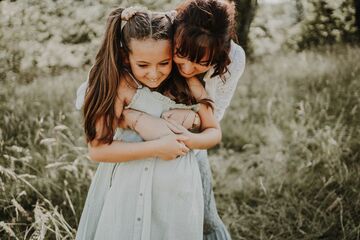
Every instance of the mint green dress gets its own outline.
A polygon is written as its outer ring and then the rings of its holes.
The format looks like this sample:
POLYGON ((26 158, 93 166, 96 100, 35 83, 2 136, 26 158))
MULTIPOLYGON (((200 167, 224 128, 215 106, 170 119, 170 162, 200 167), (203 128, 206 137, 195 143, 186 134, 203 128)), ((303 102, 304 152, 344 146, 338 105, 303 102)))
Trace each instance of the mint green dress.
MULTIPOLYGON (((203 228, 204 206, 202 183, 198 164, 194 152, 190 151, 187 155, 169 161, 165 161, 158 158, 151 158, 120 163, 100 163, 91 184, 79 224, 76 239, 81 240, 103 239, 110 240, 120 239, 129 240, 198 240, 203 239, 203 228)), ((198 105, 187 106, 182 104, 178 104, 157 92, 152 92, 146 87, 141 87, 137 91, 128 107, 158 117, 165 111, 176 108, 197 110, 198 105)), ((129 142, 137 142, 142 141, 141 137, 134 131, 117 129, 114 139, 129 142)))

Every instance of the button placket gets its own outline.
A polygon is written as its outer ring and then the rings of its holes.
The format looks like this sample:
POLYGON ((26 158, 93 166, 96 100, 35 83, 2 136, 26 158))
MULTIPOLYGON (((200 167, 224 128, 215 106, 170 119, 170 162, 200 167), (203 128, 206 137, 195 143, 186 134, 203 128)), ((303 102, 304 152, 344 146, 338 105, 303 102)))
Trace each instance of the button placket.
POLYGON ((143 170, 141 174, 140 185, 136 211, 135 226, 134 239, 140 239, 143 225, 144 218, 144 202, 146 198, 145 195, 146 191, 146 187, 148 184, 152 185, 151 181, 152 179, 152 175, 150 170, 149 172, 151 165, 152 167, 152 160, 147 160, 149 161, 145 161, 143 166, 143 170))

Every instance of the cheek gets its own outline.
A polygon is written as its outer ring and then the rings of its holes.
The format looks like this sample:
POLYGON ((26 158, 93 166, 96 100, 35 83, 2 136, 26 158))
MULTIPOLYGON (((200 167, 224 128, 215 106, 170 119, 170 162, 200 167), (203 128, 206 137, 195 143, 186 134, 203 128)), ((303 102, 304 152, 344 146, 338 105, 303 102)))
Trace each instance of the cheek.
POLYGON ((197 66, 196 68, 198 72, 199 73, 203 73, 208 71, 211 67, 212 66, 197 66))
POLYGON ((180 58, 176 55, 174 55, 173 60, 176 64, 180 64, 184 62, 182 58, 180 58))
POLYGON ((171 73, 172 67, 172 62, 171 62, 166 66, 164 66, 161 68, 161 72, 165 75, 169 75, 171 73))
POLYGON ((144 76, 145 74, 145 73, 144 69, 141 68, 135 65, 136 66, 131 66, 131 70, 133 74, 136 78, 140 78, 144 76))

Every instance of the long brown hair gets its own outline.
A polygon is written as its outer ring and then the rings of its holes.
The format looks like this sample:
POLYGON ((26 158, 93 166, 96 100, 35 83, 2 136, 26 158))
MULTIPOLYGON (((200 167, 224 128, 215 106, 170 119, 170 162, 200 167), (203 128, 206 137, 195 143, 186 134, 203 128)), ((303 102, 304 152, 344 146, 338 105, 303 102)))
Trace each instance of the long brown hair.
POLYGON ((235 29, 234 25, 235 9, 234 3, 227 2, 219 0, 187 0, 177 8, 177 15, 174 23, 175 27, 176 48, 175 53, 182 57, 187 57, 190 61, 199 63, 205 56, 209 56, 208 65, 214 65, 214 72, 211 77, 219 75, 225 81, 223 75, 228 71, 227 67, 230 63, 229 55, 231 39, 236 39, 235 29))
POLYGON ((115 109, 115 103, 118 96, 118 88, 120 84, 120 79, 124 79, 127 73, 125 70, 127 67, 124 60, 131 51, 129 44, 132 39, 145 39, 149 38, 157 40, 167 40, 172 41, 173 37, 173 29, 170 17, 163 14, 150 14, 147 12, 136 12, 134 16, 130 17, 122 29, 122 20, 121 16, 124 8, 117 8, 110 13, 107 22, 104 39, 96 56, 94 65, 90 71, 88 87, 86 93, 83 111, 84 117, 84 126, 86 138, 88 142, 94 140, 96 136, 96 122, 102 118, 103 124, 102 134, 99 139, 100 142, 107 143, 112 143, 115 128, 119 120, 120 116, 116 116, 115 109))
MULTIPOLYGON (((116 115, 115 106, 118 96, 118 90, 121 79, 125 79, 129 73, 129 67, 124 59, 131 53, 130 44, 131 39, 143 40, 148 38, 156 40, 168 40, 172 42, 173 38, 173 27, 170 15, 158 13, 138 12, 127 20, 125 25, 121 28, 122 22, 121 16, 124 9, 118 8, 111 12, 108 18, 104 38, 100 48, 96 56, 95 63, 90 71, 88 87, 85 95, 85 99, 83 111, 84 117, 84 128, 87 141, 90 142, 96 138, 96 124, 101 118, 103 125, 99 142, 110 144, 113 140, 114 132, 120 117, 116 115)), ((157 90, 162 93, 169 93, 175 97, 174 101, 186 104, 194 104, 196 101, 191 94, 185 79, 174 69, 163 85, 157 90)), ((209 105, 205 99, 205 104, 209 105)))

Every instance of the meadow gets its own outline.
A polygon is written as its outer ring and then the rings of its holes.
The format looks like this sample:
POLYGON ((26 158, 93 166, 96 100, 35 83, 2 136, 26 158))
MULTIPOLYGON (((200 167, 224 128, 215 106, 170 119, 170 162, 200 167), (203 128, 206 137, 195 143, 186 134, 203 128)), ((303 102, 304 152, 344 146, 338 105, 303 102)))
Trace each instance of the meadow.
MULTIPOLYGON (((281 52, 248 61, 245 72, 239 83, 233 101, 222 122, 223 142, 209 154, 214 177, 214 189, 220 214, 230 230, 234 240, 336 239, 360 239, 360 88, 360 47, 338 45, 333 47, 299 52, 281 52)), ((82 127, 82 116, 74 107, 76 88, 86 79, 88 67, 78 69, 66 68, 39 74, 34 72, 30 82, 28 75, 19 73, 7 74, 0 82, 0 239, 73 239, 91 179, 96 169, 96 164, 88 159, 82 127)))

